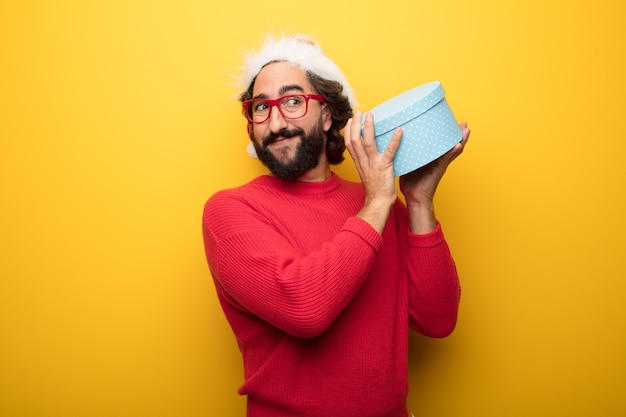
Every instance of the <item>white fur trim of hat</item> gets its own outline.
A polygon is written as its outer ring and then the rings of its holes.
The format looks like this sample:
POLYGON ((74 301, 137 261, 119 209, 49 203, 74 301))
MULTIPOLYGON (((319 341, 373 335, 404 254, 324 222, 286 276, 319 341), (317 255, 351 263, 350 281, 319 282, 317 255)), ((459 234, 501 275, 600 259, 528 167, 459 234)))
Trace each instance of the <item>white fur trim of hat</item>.
MULTIPOLYGON (((312 40, 310 36, 302 34, 291 36, 283 35, 279 38, 268 36, 265 43, 259 51, 244 53, 244 63, 242 67, 242 74, 238 79, 238 85, 243 91, 247 90, 263 67, 273 61, 288 61, 311 73, 315 74, 324 79, 339 82, 343 88, 343 93, 348 99, 353 109, 357 104, 353 91, 342 72, 334 62, 324 54, 318 43, 312 40)), ((251 157, 256 157, 256 152, 251 142, 246 149, 251 157)))
POLYGON ((244 53, 244 64, 242 68, 243 73, 238 83, 243 90, 247 90, 252 82, 264 66, 271 62, 278 61, 288 61, 325 79, 338 82, 343 86, 343 94, 348 98, 353 109, 357 104, 353 92, 345 77, 336 64, 324 54, 318 43, 312 40, 310 36, 302 34, 291 36, 284 35, 278 38, 269 35, 260 51, 244 53))

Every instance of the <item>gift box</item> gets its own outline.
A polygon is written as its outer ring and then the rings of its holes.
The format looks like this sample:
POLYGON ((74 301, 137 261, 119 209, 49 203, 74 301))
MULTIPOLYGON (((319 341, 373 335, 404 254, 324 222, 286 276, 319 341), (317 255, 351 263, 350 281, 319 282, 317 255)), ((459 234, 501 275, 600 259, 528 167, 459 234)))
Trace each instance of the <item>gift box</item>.
POLYGON ((453 114, 445 98, 445 93, 440 81, 433 81, 408 90, 378 105, 369 111, 374 115, 374 128, 377 150, 382 153, 388 145, 396 128, 401 126, 403 130, 403 137, 393 162, 395 176, 400 176, 413 171, 437 159, 455 146, 462 138, 462 131, 453 114))

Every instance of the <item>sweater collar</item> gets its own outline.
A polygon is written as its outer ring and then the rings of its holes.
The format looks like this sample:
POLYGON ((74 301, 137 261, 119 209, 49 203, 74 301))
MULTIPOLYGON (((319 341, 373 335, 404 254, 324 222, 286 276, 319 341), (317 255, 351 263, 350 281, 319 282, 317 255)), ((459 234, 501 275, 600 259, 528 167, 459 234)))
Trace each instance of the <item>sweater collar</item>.
POLYGON ((324 194, 335 190, 341 185, 342 180, 336 173, 332 172, 331 177, 327 180, 319 182, 311 182, 285 181, 269 175, 263 175, 255 179, 254 182, 258 185, 265 187, 269 187, 287 193, 297 195, 309 195, 324 194))

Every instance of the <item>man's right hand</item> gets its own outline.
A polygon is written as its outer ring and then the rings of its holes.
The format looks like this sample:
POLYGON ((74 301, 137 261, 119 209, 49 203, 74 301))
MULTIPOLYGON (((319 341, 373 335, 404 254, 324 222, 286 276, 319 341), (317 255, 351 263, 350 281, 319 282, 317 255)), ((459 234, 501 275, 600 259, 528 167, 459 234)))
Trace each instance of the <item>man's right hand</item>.
POLYGON ((346 146, 355 164, 365 190, 365 201, 363 207, 357 215, 365 220, 381 234, 383 230, 392 207, 397 198, 397 191, 393 167, 393 161, 402 137, 402 129, 398 128, 394 133, 391 140, 383 153, 379 153, 376 147, 373 116, 370 112, 365 115, 365 121, 363 125, 363 135, 361 135, 361 127, 362 113, 358 111, 347 123, 344 130, 344 137, 346 146))

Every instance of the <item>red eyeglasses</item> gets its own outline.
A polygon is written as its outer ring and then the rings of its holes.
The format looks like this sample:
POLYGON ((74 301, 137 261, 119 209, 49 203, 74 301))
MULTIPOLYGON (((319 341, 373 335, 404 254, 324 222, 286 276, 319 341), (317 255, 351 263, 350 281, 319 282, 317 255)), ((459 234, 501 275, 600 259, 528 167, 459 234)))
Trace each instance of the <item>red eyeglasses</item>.
POLYGON ((270 116, 272 107, 276 106, 283 117, 287 119, 296 119, 304 117, 308 111, 308 105, 310 98, 322 103, 327 103, 322 95, 316 94, 294 94, 284 96, 273 100, 269 99, 259 98, 243 101, 242 103, 247 119, 254 124, 260 124, 266 122, 270 116))

